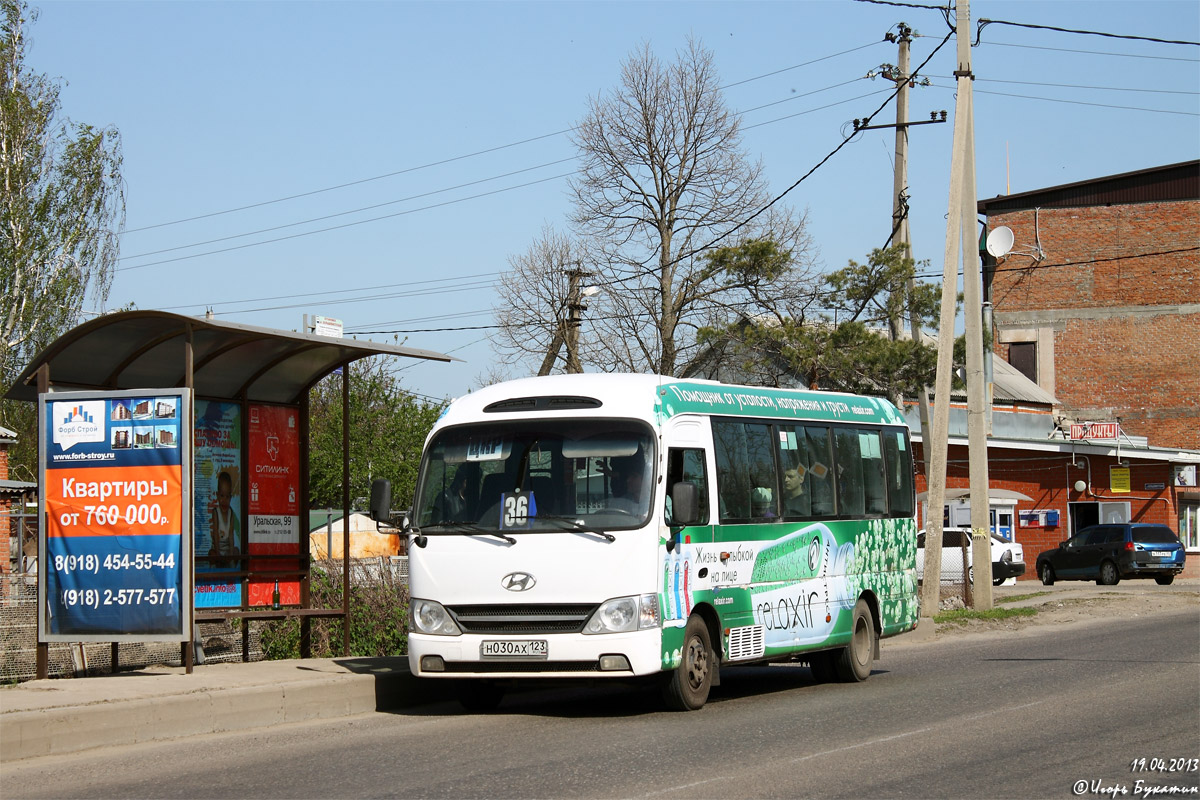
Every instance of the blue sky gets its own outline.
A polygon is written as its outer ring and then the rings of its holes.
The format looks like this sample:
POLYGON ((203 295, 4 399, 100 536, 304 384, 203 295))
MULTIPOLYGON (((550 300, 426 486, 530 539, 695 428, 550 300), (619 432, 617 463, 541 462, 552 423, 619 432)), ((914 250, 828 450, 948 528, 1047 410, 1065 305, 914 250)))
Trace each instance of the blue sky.
MULTIPOLYGON (((917 31, 912 66, 925 60, 949 30, 937 11, 840 0, 785 2, 40 2, 28 65, 65 81, 62 112, 77 121, 118 127, 123 137, 127 209, 122 259, 108 302, 201 315, 209 307, 226 320, 297 330, 305 313, 338 317, 349 331, 396 331, 411 346, 451 353, 465 364, 403 364, 404 388, 439 399, 473 389, 493 358, 482 326, 491 325, 495 277, 550 224, 566 228, 566 178, 576 167, 567 132, 586 112, 588 97, 617 87, 621 61, 644 40, 668 62, 692 34, 713 51, 729 107, 743 113, 745 151, 763 161, 773 194, 787 190, 841 142, 849 120, 874 112, 892 85, 866 73, 898 56, 883 35, 903 20, 917 31)), ((1200 153, 1200 47, 1151 43, 992 24, 973 51, 978 195, 992 197, 1197 158, 1200 153)), ((787 195, 788 204, 808 212, 811 233, 827 270, 864 257, 890 233, 893 131, 867 131, 787 195)), ((1165 39, 1200 41, 1200 2, 975 0, 971 17, 1165 39)), ((910 142, 910 196, 915 252, 939 275, 945 238, 952 124, 914 127, 910 142)), ((954 107, 954 39, 923 70, 934 84, 911 95, 910 118, 954 107)), ((875 121, 895 122, 890 106, 875 121)))

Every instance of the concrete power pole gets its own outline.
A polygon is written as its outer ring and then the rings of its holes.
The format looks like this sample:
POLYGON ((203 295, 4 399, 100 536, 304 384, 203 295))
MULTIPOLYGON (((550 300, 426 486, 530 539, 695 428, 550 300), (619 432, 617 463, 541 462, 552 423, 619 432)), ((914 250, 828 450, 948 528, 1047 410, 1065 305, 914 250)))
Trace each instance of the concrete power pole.
POLYGON ((969 464, 975 607, 984 611, 992 607, 986 423, 983 378, 981 279, 976 230, 976 198, 973 132, 973 111, 969 0, 956 3, 957 85, 948 220, 945 249, 939 343, 929 481, 928 508, 934 510, 926 519, 925 578, 922 593, 923 612, 931 617, 939 605, 939 580, 930 581, 930 576, 941 576, 942 513, 945 497, 954 318, 960 243, 962 250, 967 360, 969 464))
POLYGON ((569 280, 569 285, 565 307, 567 318, 559 318, 555 335, 551 342, 538 374, 540 376, 548 375, 552 369, 564 344, 567 350, 565 372, 575 374, 583 372, 579 359, 578 352, 579 329, 581 324, 582 312, 587 310, 587 306, 583 303, 583 292, 580 287, 583 278, 590 277, 591 273, 585 272, 578 265, 573 269, 565 270, 569 280))
MULTIPOLYGON (((895 161, 893 195, 893 223, 894 241, 904 246, 907 256, 913 257, 910 227, 907 208, 907 161, 909 126, 908 115, 908 94, 911 82, 910 67, 910 46, 912 39, 912 29, 901 21, 898 26, 898 55, 896 80, 898 85, 896 112, 895 161)), ((930 473, 930 457, 928 444, 930 425, 929 395, 927 387, 923 387, 918 397, 923 451, 924 469, 927 480, 930 473)), ((912 297, 915 291, 915 278, 909 279, 910 312, 910 330, 914 343, 920 343, 922 334, 912 297)))

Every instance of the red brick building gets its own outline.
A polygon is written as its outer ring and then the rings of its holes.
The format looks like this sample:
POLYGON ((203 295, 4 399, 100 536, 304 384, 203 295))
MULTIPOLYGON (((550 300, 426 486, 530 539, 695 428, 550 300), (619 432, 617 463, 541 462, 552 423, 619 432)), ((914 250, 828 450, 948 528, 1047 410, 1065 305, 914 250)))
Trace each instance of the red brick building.
MULTIPOLYGON (((1052 411, 1058 432, 1041 444, 1022 445, 1018 451, 989 447, 991 487, 1025 485, 1034 505, 1059 508, 1072 530, 1094 513, 1128 513, 1130 521, 1164 522, 1177 531, 1189 549, 1188 575, 1200 575, 1200 489, 1196 489, 1197 453, 1200 449, 1200 161, 1192 161, 979 201, 978 209, 987 219, 993 257, 985 255, 985 298, 993 304, 995 353, 1055 398, 1052 411), (1071 423, 1120 422, 1121 438, 1102 442, 1069 442, 1071 423), (1083 494, 1073 490, 1078 479, 1088 486, 1083 494)), ((1067 537, 1069 530, 1017 526, 1028 558, 1067 537)))
POLYGON ((1155 446, 1200 449, 1200 231, 1200 161, 1193 161, 980 201, 978 206, 992 232, 1003 226, 1012 231, 1012 250, 985 268, 985 297, 993 303, 998 354, 1059 400, 1065 421, 1120 421, 1122 430, 1155 446))

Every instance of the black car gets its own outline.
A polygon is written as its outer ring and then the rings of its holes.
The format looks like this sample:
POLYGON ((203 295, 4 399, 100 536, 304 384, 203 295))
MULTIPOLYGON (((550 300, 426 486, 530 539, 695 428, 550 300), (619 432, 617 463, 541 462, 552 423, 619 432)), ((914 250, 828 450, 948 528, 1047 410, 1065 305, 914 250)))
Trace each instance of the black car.
POLYGON ((1178 537, 1164 524, 1104 524, 1087 527, 1055 549, 1041 552, 1036 559, 1037 574, 1045 585, 1051 585, 1057 580, 1094 580, 1101 585, 1115 585, 1123 578, 1154 578, 1161 585, 1169 585, 1184 568, 1185 551, 1178 537))

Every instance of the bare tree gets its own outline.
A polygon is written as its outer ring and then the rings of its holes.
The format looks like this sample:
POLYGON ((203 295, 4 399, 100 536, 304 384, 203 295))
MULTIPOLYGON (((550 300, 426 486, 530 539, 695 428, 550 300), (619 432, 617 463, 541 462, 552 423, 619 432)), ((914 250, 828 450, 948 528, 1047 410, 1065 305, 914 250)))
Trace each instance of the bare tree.
POLYGON ((510 270, 500 276, 497 302, 493 310, 497 328, 488 336, 502 363, 531 374, 548 374, 559 361, 570 372, 569 353, 564 351, 571 321, 571 273, 580 269, 582 255, 577 244, 548 224, 540 236, 525 253, 509 258, 510 270))
POLYGON ((584 360, 600 370, 655 371, 670 375, 682 373, 701 350, 697 337, 700 328, 762 313, 781 316, 789 305, 810 296, 810 248, 803 217, 779 206, 763 214, 770 202, 761 164, 751 162, 741 148, 740 121, 724 104, 711 52, 692 40, 672 65, 661 63, 646 44, 623 64, 620 87, 591 101, 589 113, 574 131, 583 166, 571 184, 575 206, 572 221, 598 282, 608 290, 597 297, 589 321, 594 330, 581 346, 584 360), (754 258, 723 266, 705 255, 717 246, 740 248, 769 239, 787 259, 783 269, 775 260, 769 273, 754 269, 754 258))

